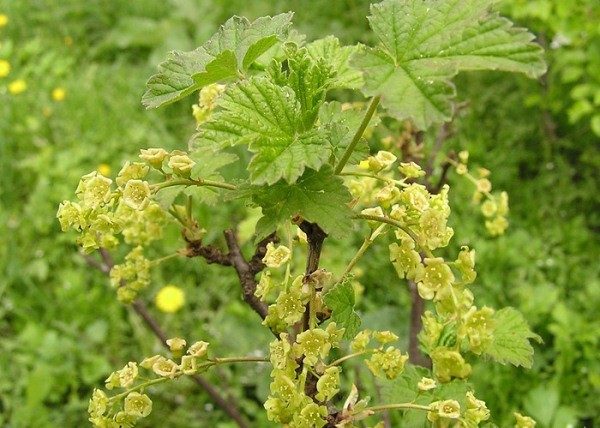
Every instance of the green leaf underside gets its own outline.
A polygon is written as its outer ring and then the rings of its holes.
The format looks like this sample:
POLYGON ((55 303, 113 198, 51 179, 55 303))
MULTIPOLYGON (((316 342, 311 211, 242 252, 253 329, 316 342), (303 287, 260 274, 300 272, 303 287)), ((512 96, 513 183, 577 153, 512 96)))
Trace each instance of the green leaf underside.
POLYGON ((494 314, 495 328, 492 341, 485 349, 485 353, 496 361, 503 364, 509 363, 518 366, 522 366, 528 368, 532 367, 534 350, 530 343, 530 339, 541 341, 540 337, 531 331, 523 316, 520 312, 513 308, 508 307, 500 310, 494 314))
POLYGON ((333 36, 329 36, 322 39, 317 40, 305 46, 307 50, 314 61, 324 61, 327 66, 331 69, 333 73, 327 85, 331 88, 338 88, 357 89, 361 87, 363 83, 361 72, 351 67, 350 60, 358 50, 358 46, 340 46, 339 40, 333 36))
POLYGON ((349 281, 344 281, 334 287, 323 296, 324 302, 332 312, 331 319, 338 325, 336 326, 345 328, 344 337, 348 339, 353 338, 358 332, 361 322, 360 318, 354 309, 355 305, 355 294, 354 289, 349 281))
MULTIPOLYGON (((383 403, 411 403, 423 405, 428 405, 433 402, 451 399, 457 400, 462 408, 466 408, 466 401, 465 396, 466 392, 472 389, 471 385, 465 381, 456 379, 448 383, 440 384, 434 389, 427 391, 418 391, 417 386, 418 382, 424 377, 432 377, 431 373, 428 369, 407 364, 403 373, 395 379, 390 381, 381 381, 381 394, 383 403)), ((426 418, 427 412, 406 410, 403 413, 400 426, 413 428, 431 426, 426 418)))
POLYGON ((273 184, 282 178, 289 183, 295 182, 303 173, 306 167, 318 170, 328 159, 330 154, 328 136, 326 129, 311 129, 307 131, 302 130, 302 119, 299 104, 291 88, 278 86, 266 77, 255 77, 232 85, 219 100, 218 104, 221 109, 213 115, 213 119, 204 124, 195 137, 196 146, 206 143, 217 143, 223 146, 247 144, 251 152, 255 153, 248 167, 252 184, 273 184))
POLYGON ((262 239, 275 230, 278 225, 297 215, 308 221, 317 223, 327 233, 337 238, 343 237, 352 227, 351 218, 352 212, 347 205, 351 201, 351 196, 343 184, 342 180, 334 176, 330 167, 326 166, 319 171, 308 169, 300 179, 294 184, 290 185, 282 181, 270 186, 255 187, 251 189, 253 202, 262 207, 263 216, 256 225, 257 240, 262 239))
MULTIPOLYGON (((194 150, 190 154, 190 158, 196 162, 190 173, 190 178, 196 180, 201 179, 217 181, 223 181, 223 177, 217 170, 234 162, 239 158, 234 154, 225 152, 218 148, 206 146, 194 150)), ((218 196, 221 189, 208 186, 184 186, 182 185, 169 187, 159 190, 157 194, 157 199, 159 203, 163 208, 168 209, 180 194, 192 196, 198 200, 209 205, 215 205, 218 200, 218 196)))
MULTIPOLYGON (((343 110, 341 103, 335 101, 324 103, 319 112, 319 119, 321 124, 329 128, 330 140, 331 141, 333 161, 329 163, 336 164, 353 138, 363 119, 364 115, 364 109, 351 108, 343 110)), ((368 142, 362 138, 354 150, 349 160, 349 164, 356 164, 367 157, 369 153, 369 149, 368 142)), ((374 116, 369 124, 369 128, 373 128, 379 124, 379 120, 378 116, 374 116)))
POLYGON ((421 130, 433 124, 450 120, 452 115, 451 99, 456 93, 450 79, 462 70, 498 70, 523 73, 531 77, 539 76, 546 71, 541 47, 532 42, 534 36, 522 28, 513 27, 509 20, 487 12, 495 0, 386 0, 371 7, 370 25, 380 43, 376 48, 367 48, 355 57, 354 64, 364 71, 365 86, 362 91, 369 96, 380 95, 382 104, 390 115, 400 120, 411 119, 421 130))
POLYGON ((285 37, 291 24, 293 13, 286 13, 270 17, 263 17, 251 22, 244 18, 235 16, 229 19, 205 44, 193 51, 187 52, 174 51, 170 53, 166 61, 159 65, 159 72, 150 78, 147 84, 147 90, 142 99, 143 105, 148 108, 156 108, 179 100, 209 84, 234 78, 242 71, 247 70, 254 61, 280 40, 285 37))

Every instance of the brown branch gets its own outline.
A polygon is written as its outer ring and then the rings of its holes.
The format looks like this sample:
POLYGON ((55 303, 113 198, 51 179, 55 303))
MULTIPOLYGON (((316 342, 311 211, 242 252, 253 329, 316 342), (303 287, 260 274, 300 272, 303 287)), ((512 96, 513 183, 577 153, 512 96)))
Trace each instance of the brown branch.
POLYGON ((238 276, 242 289, 244 299, 250 306, 263 320, 266 318, 268 310, 267 305, 254 295, 257 284, 255 278, 255 273, 251 265, 247 262, 242 253, 235 232, 231 229, 223 231, 229 252, 228 257, 238 276))
MULTIPOLYGON (((301 230, 306 234, 308 243, 308 253, 304 281, 309 280, 311 274, 318 269, 323 243, 327 235, 318 224, 309 222, 302 219, 298 225, 301 230)), ((305 394, 314 398, 317 393, 317 385, 318 377, 310 371, 306 377, 305 388, 305 394)), ((305 331, 310 328, 310 324, 311 302, 309 301, 306 305, 302 321, 302 330, 305 331)))
MULTIPOLYGON (((435 185, 430 188, 430 192, 434 194, 438 194, 446 183, 449 170, 452 165, 449 161, 444 161, 441 166, 442 170, 438 181, 436 185, 435 185)), ((455 154, 451 152, 448 156, 451 158, 455 158, 455 154)))
MULTIPOLYGON (((206 392, 214 403, 220 408, 241 428, 250 428, 250 424, 240 412, 231 400, 225 399, 215 387, 207 380, 199 375, 194 375, 190 378, 206 392)), ((138 316, 143 320, 146 325, 167 349, 169 347, 166 342, 169 337, 164 331, 156 319, 151 315, 143 301, 138 299, 132 303, 132 307, 138 316)), ((84 257, 90 266, 97 268, 105 274, 108 274, 114 265, 112 257, 108 251, 104 249, 99 249, 104 263, 101 263, 94 259, 88 256, 84 257)))
POLYGON ((418 335, 422 329, 422 317, 424 313, 425 306, 424 301, 419 294, 416 283, 410 280, 408 282, 410 290, 412 304, 411 305, 409 339, 409 361, 415 365, 431 368, 431 360, 421 352, 419 345, 418 335))
POLYGON ((318 269, 321 252, 323 243, 327 235, 316 223, 311 223, 303 219, 299 224, 300 229, 307 235, 308 247, 309 245, 305 276, 308 276, 318 269))
POLYGON ((201 240, 191 241, 186 239, 188 244, 186 248, 184 253, 186 257, 191 258, 201 256, 206 260, 208 264, 219 264, 225 266, 231 266, 231 262, 229 256, 225 254, 218 248, 214 246, 208 245, 203 245, 201 240))
POLYGON ((267 249, 267 245, 272 242, 275 243, 280 242, 275 232, 265 238, 257 244, 255 252, 249 262, 250 267, 253 273, 256 274, 263 270, 265 266, 262 260, 266 254, 267 249))

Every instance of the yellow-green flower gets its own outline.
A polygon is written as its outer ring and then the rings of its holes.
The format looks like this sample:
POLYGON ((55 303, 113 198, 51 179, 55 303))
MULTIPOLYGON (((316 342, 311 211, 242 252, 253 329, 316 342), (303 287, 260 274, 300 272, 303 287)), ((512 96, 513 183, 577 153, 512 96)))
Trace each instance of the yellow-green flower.
POLYGON ((189 347, 187 353, 191 356, 195 358, 200 358, 205 356, 207 352, 207 349, 209 345, 209 343, 202 341, 197 341, 189 347))
POLYGON ((152 408, 152 402, 149 397, 145 394, 141 394, 134 391, 127 395, 124 401, 124 408, 125 412, 135 415, 139 417, 144 417, 148 416, 151 412, 152 408))
POLYGON ((22 79, 18 79, 13 81, 8 85, 8 91, 13 95, 17 95, 23 93, 27 88, 27 83, 22 79))
POLYGON ((418 389, 421 391, 427 391, 433 389, 437 387, 437 384, 435 380, 430 378, 424 377, 418 382, 418 389))
POLYGON ((11 70, 11 66, 9 62, 5 60, 0 60, 0 78, 2 78, 8 76, 11 70))
POLYGON ((127 181, 123 190, 123 202, 129 207, 135 210, 142 210, 146 208, 150 201, 151 191, 147 182, 137 179, 127 181))
POLYGON ((515 411, 514 416, 516 420, 515 428, 534 428, 536 424, 536 421, 530 417, 529 416, 525 416, 515 411))
POLYGON ((271 241, 267 245, 267 250, 265 255, 261 261, 268 267, 273 268, 277 268, 288 261, 291 256, 291 250, 283 245, 276 247, 271 241))
POLYGON ((53 100, 57 102, 62 102, 66 97, 66 91, 65 89, 61 87, 57 87, 52 91, 51 95, 53 100))
POLYGON ((172 285, 167 285, 161 289, 158 293, 155 298, 155 304, 160 311, 167 313, 174 313, 178 311, 182 308, 185 303, 185 295, 184 291, 180 288, 176 286, 172 285))

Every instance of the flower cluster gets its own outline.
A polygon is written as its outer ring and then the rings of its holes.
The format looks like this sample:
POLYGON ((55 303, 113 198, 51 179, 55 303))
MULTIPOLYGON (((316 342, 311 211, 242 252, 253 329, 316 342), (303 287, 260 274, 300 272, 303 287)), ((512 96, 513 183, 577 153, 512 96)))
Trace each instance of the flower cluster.
POLYGON ((449 161, 455 166, 456 172, 460 175, 464 176, 476 187, 473 196, 473 202, 479 204, 481 212, 485 218, 485 226, 491 236, 498 236, 504 234, 508 226, 508 222, 507 217, 509 209, 508 202, 508 194, 504 191, 497 194, 492 194, 492 185, 489 179, 490 171, 484 168, 478 168, 476 177, 471 174, 467 166, 469 155, 467 151, 460 151, 459 156, 460 163, 450 159, 449 161))
MULTIPOLYGON (((395 157, 380 152, 362 162, 362 168, 370 170, 370 174, 357 173, 355 181, 369 180, 368 193, 375 194, 373 198, 365 198, 363 193, 355 194, 360 204, 369 201, 377 205, 362 209, 361 215, 372 223, 372 228, 377 224, 389 224, 395 227, 395 241, 389 245, 390 259, 400 277, 415 282, 420 298, 434 302, 435 313, 428 310, 423 317, 424 327, 420 337, 423 346, 432 359, 435 381, 447 382, 454 378, 465 378, 471 373, 471 367, 465 360, 462 352, 469 351, 479 356, 490 343, 495 327, 493 310, 487 307, 478 308, 473 304, 474 298, 469 286, 476 280, 474 251, 463 246, 454 262, 434 255, 434 251, 447 246, 453 234, 453 229, 447 225, 450 209, 448 199, 449 186, 445 185, 436 193, 432 193, 425 185, 415 181, 423 177, 424 173, 418 165, 411 162, 401 163, 397 169, 400 173, 400 178, 395 177, 393 167, 395 157)), ((373 355, 370 367, 372 372, 378 375, 392 376, 396 373, 385 364, 389 360, 399 361, 400 355, 395 349, 381 350, 373 355), (374 362, 379 363, 379 370, 373 368, 374 362)), ((478 184, 478 194, 487 196, 492 187, 487 179, 481 178, 478 184)), ((356 338, 364 341, 365 335, 356 338)), ((460 156, 466 162, 465 154, 460 156)))
POLYGON ((106 390, 122 389, 124 391, 110 397, 104 390, 95 389, 89 403, 88 410, 90 422, 97 427, 107 427, 116 428, 125 426, 132 427, 141 419, 149 415, 152 410, 152 402, 149 396, 143 393, 145 389, 152 385, 185 375, 192 375, 204 370, 215 364, 207 358, 208 342, 199 341, 186 348, 186 341, 180 338, 174 338, 167 340, 173 359, 158 355, 146 358, 139 363, 129 362, 121 369, 111 373, 105 382, 106 390), (140 376, 140 369, 154 375, 150 380, 146 376, 140 376))
POLYGON ((143 247, 139 246, 133 249, 125 258, 124 263, 116 265, 110 270, 110 280, 111 284, 117 291, 117 297, 122 303, 129 304, 136 298, 139 292, 147 287, 150 282, 150 261, 143 256, 143 247))
MULTIPOLYGON (((121 240, 133 247, 123 263, 113 267, 111 273, 111 283, 117 290, 118 297, 121 302, 130 303, 135 299, 139 291, 146 287, 150 281, 149 268, 151 263, 143 256, 144 248, 152 242, 161 238, 167 221, 167 211, 153 199, 157 191, 180 180, 189 178, 195 163, 186 152, 176 150, 169 152, 161 148, 142 149, 139 156, 142 162, 126 162, 113 180, 98 171, 91 172, 81 178, 76 191, 77 201, 63 201, 58 208, 57 217, 63 231, 72 230, 79 232, 77 241, 86 254, 98 249, 110 249, 118 246, 121 240), (165 180, 157 184, 151 184, 148 180, 152 171, 165 180)), ((102 164, 100 170, 109 175, 110 167, 102 164)))
POLYGON ((205 122, 210 118, 211 114, 215 107, 217 99, 225 90, 226 86, 221 84, 215 83, 203 87, 199 93, 199 100, 198 104, 193 104, 192 109, 193 115, 198 125, 199 125, 205 122))
POLYGON ((328 413, 327 408, 323 403, 333 398, 339 391, 339 377, 342 370, 336 366, 327 367, 323 361, 329 354, 331 349, 339 346, 343 333, 343 329, 338 329, 335 323, 331 321, 325 329, 315 328, 307 330, 299 334, 294 342, 288 333, 281 333, 278 339, 272 342, 270 346, 270 359, 274 369, 271 373, 272 381, 270 387, 270 394, 264 405, 270 420, 284 424, 292 428, 302 428, 321 427, 325 425, 328 413), (314 383, 316 377, 316 392, 314 399, 307 395, 305 385, 310 381, 314 383))

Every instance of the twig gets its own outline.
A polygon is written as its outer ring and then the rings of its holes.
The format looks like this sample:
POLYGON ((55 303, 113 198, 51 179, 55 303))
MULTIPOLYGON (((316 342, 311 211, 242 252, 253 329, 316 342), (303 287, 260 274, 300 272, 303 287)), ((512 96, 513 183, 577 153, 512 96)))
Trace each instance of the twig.
POLYGON ((410 291, 411 299, 410 329, 409 332, 409 347, 408 351, 409 355, 409 360, 412 364, 421 366, 431 368, 431 360, 421 352, 419 345, 418 335, 422 329, 422 317, 425 307, 424 301, 419 294, 416 283, 410 280, 408 282, 410 291))
MULTIPOLYGON (((444 185, 447 181, 447 177, 449 170, 452 165, 449 161, 444 161, 441 166, 442 170, 437 184, 436 185, 431 187, 430 192, 434 194, 438 194, 444 185)), ((449 158, 454 156, 453 152, 448 154, 449 158)))
POLYGON ((188 243, 185 253, 186 257, 191 258, 201 256, 206 260, 208 264, 219 264, 225 266, 231 266, 230 257, 222 252, 219 248, 211 245, 203 245, 201 240, 193 241, 186 240, 188 243))
MULTIPOLYGON (((240 412, 231 400, 225 399, 215 387, 210 382, 200 375, 193 375, 191 377, 195 383, 199 385, 209 396, 214 403, 220 408, 241 428, 250 428, 250 424, 240 412)), ((166 348, 168 348, 166 341, 169 337, 162 328, 158 322, 149 312, 144 302, 138 299, 132 303, 132 308, 144 322, 147 326, 166 348)), ((112 257, 108 251, 104 249, 100 249, 100 253, 104 262, 103 265, 90 257, 85 257, 89 265, 96 268, 107 275, 114 265, 112 257), (90 263, 90 260, 91 260, 97 263, 90 263)))
POLYGON ((232 228, 224 231, 225 240, 229 251, 228 257, 231 264, 235 269, 241 285, 244 299, 257 314, 264 320, 268 313, 267 305, 254 295, 257 285, 255 278, 255 273, 252 267, 246 260, 241 252, 237 237, 232 228))
POLYGON ((323 243, 327 235, 316 223, 311 223, 305 220, 302 220, 299 225, 300 229, 307 235, 308 247, 309 245, 305 276, 308 276, 318 269, 321 252, 323 243))
POLYGON ((263 270, 266 267, 262 261, 266 253, 267 249, 267 245, 272 242, 275 243, 280 242, 275 232, 265 238, 257 244, 256 249, 254 254, 251 258, 249 262, 250 267, 253 273, 256 274, 263 270))
MULTIPOLYGON (((305 220, 301 220, 298 226, 307 235, 308 249, 308 253, 304 279, 307 280, 311 274, 318 269, 323 243, 327 235, 317 223, 312 223, 305 220)), ((315 396, 317 392, 317 385, 318 377, 311 372, 309 372, 306 379, 305 386, 305 394, 311 397, 315 396)), ((302 321, 302 331, 306 331, 310 329, 311 307, 310 300, 306 305, 302 321)))

